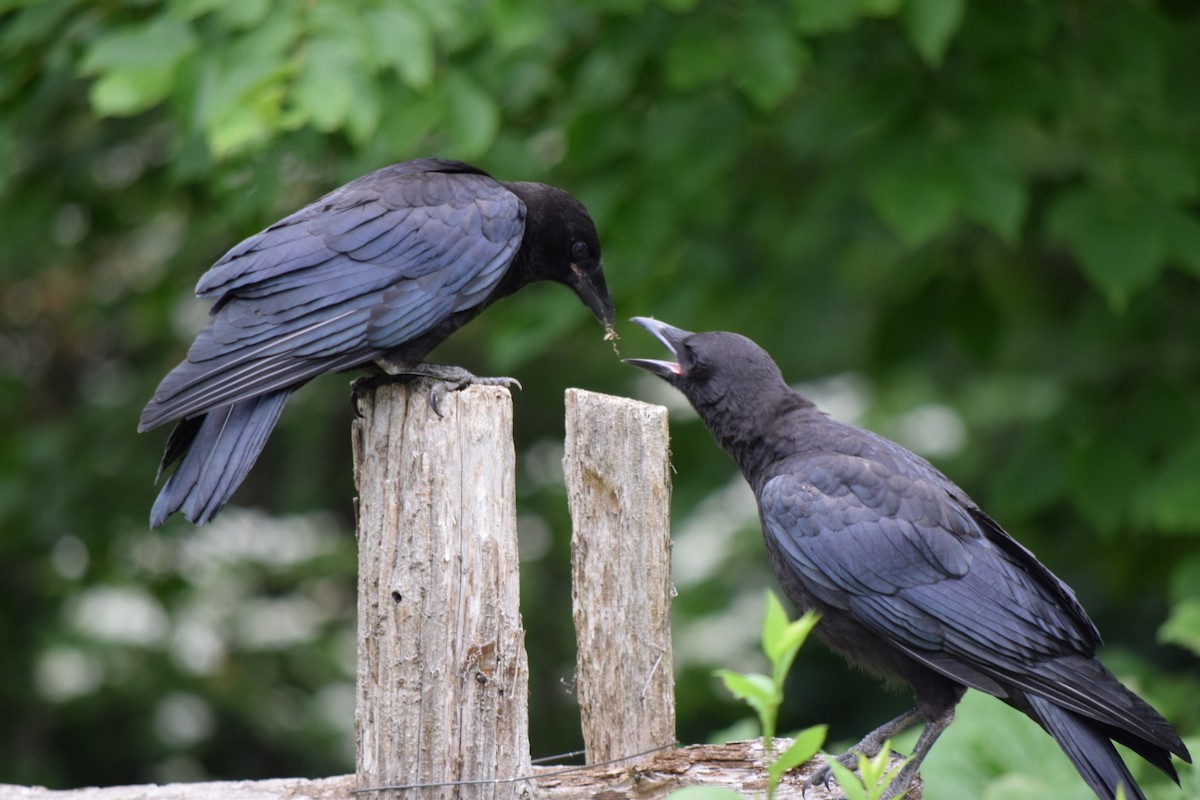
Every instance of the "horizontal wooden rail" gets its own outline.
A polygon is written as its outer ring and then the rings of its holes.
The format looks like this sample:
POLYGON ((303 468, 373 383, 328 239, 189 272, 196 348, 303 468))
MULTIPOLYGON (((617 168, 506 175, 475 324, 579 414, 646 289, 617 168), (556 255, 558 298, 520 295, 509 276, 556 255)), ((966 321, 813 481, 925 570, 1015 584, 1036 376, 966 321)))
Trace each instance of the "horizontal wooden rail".
MULTIPOLYGON (((534 784, 541 800, 591 800, 599 795, 608 800, 662 800, 678 788, 699 785, 730 788, 757 799, 765 796, 765 772, 761 739, 720 745, 696 745, 657 753, 634 766, 622 765, 577 767, 564 772, 565 767, 541 766, 533 767, 534 784)), ((358 785, 354 775, 317 779, 287 779, 95 788, 61 791, 0 785, 0 800, 362 800, 376 797, 403 800, 411 795, 401 791, 356 793, 358 785)), ((833 793, 818 785, 803 794, 802 779, 818 764, 814 761, 785 776, 776 796, 779 800, 834 800, 843 796, 835 787, 833 793)), ((918 780, 907 797, 919 800, 922 789, 918 780)), ((776 740, 777 753, 791 743, 785 739, 776 740)))

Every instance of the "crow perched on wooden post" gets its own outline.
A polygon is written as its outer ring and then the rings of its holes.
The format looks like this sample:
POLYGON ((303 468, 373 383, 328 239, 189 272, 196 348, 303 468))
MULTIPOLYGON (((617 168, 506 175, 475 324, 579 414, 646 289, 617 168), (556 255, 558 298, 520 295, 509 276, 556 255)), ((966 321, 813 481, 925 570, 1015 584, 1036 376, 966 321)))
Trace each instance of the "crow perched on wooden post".
POLYGON ((599 239, 586 207, 565 191, 539 183, 501 183, 479 169, 454 161, 422 159, 385 167, 337 189, 234 247, 198 281, 197 296, 213 300, 210 320, 190 348, 186 359, 166 376, 141 415, 139 432, 180 419, 168 441, 159 474, 178 461, 152 508, 151 525, 156 528, 177 510, 197 525, 209 521, 228 500, 250 470, 292 392, 319 374, 368 367, 391 375, 424 376, 444 382, 438 392, 472 383, 516 383, 508 378, 478 378, 461 368, 421 363, 426 354, 490 304, 534 281, 549 280, 569 285, 612 335, 613 308, 602 270, 599 239))
MULTIPOLYGON (((914 690, 917 707, 869 734, 839 761, 855 767, 858 752, 872 757, 889 738, 922 721, 928 723, 887 797, 895 797, 908 786, 937 737, 951 722, 957 702, 969 687, 995 696, 1032 718, 1056 740, 1090 788, 1103 800, 1113 800, 1122 785, 1128 800, 1145 799, 1112 743, 1123 743, 1179 783, 1170 754, 1190 762, 1188 750, 1167 721, 1113 676, 1095 657, 1101 636, 1071 590, 925 459, 874 433, 834 421, 788 385, 771 357, 751 340, 733 333, 690 333, 653 319, 633 318, 671 350, 675 361, 630 359, 626 362, 658 375, 685 394, 719 444, 733 457, 756 495, 768 554, 785 592, 800 609, 816 608, 822 615, 816 631, 835 651, 880 676, 905 680, 914 690)), ((824 768, 809 781, 829 781, 830 771, 824 768)))

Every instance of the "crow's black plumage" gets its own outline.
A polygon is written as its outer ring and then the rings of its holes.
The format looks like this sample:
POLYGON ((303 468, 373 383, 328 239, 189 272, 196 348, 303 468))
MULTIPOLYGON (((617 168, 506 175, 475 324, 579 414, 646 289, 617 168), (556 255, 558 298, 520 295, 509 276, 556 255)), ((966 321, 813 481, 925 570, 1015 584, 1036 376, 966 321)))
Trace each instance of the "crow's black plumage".
POLYGON ((967 687, 990 693, 1033 718, 1057 741, 1092 790, 1104 800, 1112 800, 1121 784, 1130 800, 1145 799, 1111 742, 1123 743, 1178 782, 1170 754, 1190 762, 1188 751, 1167 720, 1122 684, 1094 657, 1101 637, 1072 591, 931 464, 895 443, 870 432, 832 420, 787 385, 772 358, 751 340, 733 333, 690 333, 652 319, 634 318, 671 350, 676 361, 627 360, 663 378, 686 396, 720 445, 733 457, 756 495, 768 553, 785 592, 802 609, 816 608, 822 615, 816 631, 833 649, 878 675, 904 680, 914 688, 916 708, 868 735, 842 762, 852 767, 854 750, 873 755, 886 739, 925 719, 928 723, 894 789, 906 788, 967 687))
POLYGON ((214 300, 210 320, 190 348, 186 359, 166 376, 141 415, 139 432, 180 419, 169 439, 159 473, 179 461, 152 507, 151 526, 157 526, 176 510, 200 525, 219 511, 250 470, 292 391, 319 374, 357 368, 375 368, 391 374, 422 375, 448 380, 457 388, 471 382, 511 382, 507 379, 478 379, 460 368, 420 364, 427 353, 491 303, 533 281, 548 280, 568 285, 612 334, 613 308, 601 267, 599 239, 588 212, 578 200, 560 189, 537 183, 500 183, 479 169, 454 161, 422 159, 385 167, 337 189, 229 250, 197 283, 197 296, 214 300))

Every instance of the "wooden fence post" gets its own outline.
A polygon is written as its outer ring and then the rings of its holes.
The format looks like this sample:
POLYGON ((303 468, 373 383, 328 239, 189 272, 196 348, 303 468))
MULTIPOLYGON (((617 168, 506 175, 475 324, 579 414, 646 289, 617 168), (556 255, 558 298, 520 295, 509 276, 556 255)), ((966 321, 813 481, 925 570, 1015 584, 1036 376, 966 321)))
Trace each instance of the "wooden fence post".
POLYGON ((570 389, 566 392, 566 435, 564 467, 572 523, 573 601, 578 651, 576 679, 588 763, 599 763, 675 743, 675 705, 670 620, 670 473, 666 408, 629 399, 570 389))
MULTIPOLYGON (((766 761, 762 740, 661 750, 632 764, 625 757, 675 743, 670 627, 669 530, 670 482, 666 410, 640 402, 571 389, 567 393, 567 434, 564 463, 573 528, 574 614, 579 645, 577 684, 589 767, 531 767, 528 740, 528 670, 519 608, 511 397, 506 389, 475 386, 442 398, 443 418, 431 412, 424 386, 384 385, 362 397, 353 435, 359 540, 358 685, 355 727, 357 774, 344 777, 95 788, 64 791, 0 785, 0 800, 284 800, 301 796, 322 800, 492 800, 520 798, 543 800, 663 800, 682 786, 727 787, 755 797, 764 794, 766 761)), ((803 779, 823 763, 817 758, 783 778, 777 800, 829 800, 842 794, 821 785, 805 790, 803 779)), ((920 778, 906 797, 920 800, 920 778)), ((791 743, 776 739, 776 753, 791 743)))
POLYGON ((537 792, 533 781, 511 781, 531 774, 528 734, 528 667, 520 614, 511 395, 504 388, 476 386, 441 397, 442 418, 430 408, 425 385, 384 385, 362 397, 353 435, 358 504, 359 583, 356 739, 358 787, 426 785, 422 788, 362 797, 445 798, 530 798, 537 792))

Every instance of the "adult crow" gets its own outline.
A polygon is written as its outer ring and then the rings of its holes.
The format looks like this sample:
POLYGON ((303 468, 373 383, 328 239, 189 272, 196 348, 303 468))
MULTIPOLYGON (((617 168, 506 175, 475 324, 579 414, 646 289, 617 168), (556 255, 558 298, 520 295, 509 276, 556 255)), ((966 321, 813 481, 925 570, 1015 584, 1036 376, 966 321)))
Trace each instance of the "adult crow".
MULTIPOLYGON (((878 675, 911 684, 917 707, 880 727, 838 760, 850 767, 856 763, 855 751, 874 756, 885 741, 924 719, 928 723, 887 797, 895 797, 909 785, 934 741, 952 720, 955 706, 968 687, 994 695, 1032 718, 1055 739, 1092 790, 1104 800, 1112 800, 1122 784, 1128 800, 1145 799, 1111 742, 1123 743, 1178 782, 1170 753, 1190 762, 1188 750, 1165 719, 1121 683, 1094 657, 1101 637, 1070 589, 989 517, 963 491, 925 460, 877 434, 833 421, 788 385, 771 357, 751 340, 733 333, 689 333, 654 319, 634 318, 673 352, 675 361, 631 359, 627 362, 660 376, 688 398, 718 443, 734 458, 756 495, 769 557, 786 593, 798 607, 822 613, 816 631, 834 650, 878 675)), ((809 782, 828 782, 827 768, 809 782)))
POLYGON ((420 363, 427 353, 495 300, 535 281, 550 280, 570 286, 612 335, 613 307, 602 271, 598 235, 585 207, 566 191, 533 182, 501 183, 477 168, 453 160, 421 159, 386 167, 344 185, 232 248, 198 281, 197 296, 214 300, 208 325, 198 334, 184 361, 166 376, 141 415, 139 432, 179 419, 168 441, 158 474, 179 461, 153 505, 150 525, 155 528, 177 510, 196 525, 206 523, 221 509, 252 467, 291 392, 319 374, 366 367, 392 375, 428 376, 456 389, 471 383, 515 383, 509 378, 477 378, 464 369, 420 363))

